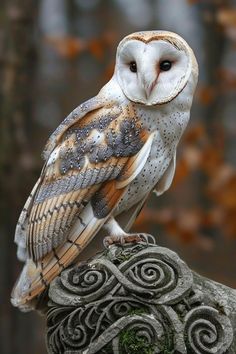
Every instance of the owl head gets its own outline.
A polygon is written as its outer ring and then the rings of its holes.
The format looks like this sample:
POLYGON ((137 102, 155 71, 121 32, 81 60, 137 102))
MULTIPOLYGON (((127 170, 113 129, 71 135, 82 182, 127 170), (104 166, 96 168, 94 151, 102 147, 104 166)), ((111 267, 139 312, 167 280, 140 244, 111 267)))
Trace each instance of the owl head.
POLYGON ((192 50, 186 42, 178 35, 174 33, 163 31, 147 31, 134 33, 124 38, 120 43, 117 50, 115 75, 120 86, 123 92, 128 99, 134 102, 150 106, 167 103, 173 100, 185 87, 188 84, 190 77, 194 91, 197 82, 198 72, 198 67, 196 59, 192 50))

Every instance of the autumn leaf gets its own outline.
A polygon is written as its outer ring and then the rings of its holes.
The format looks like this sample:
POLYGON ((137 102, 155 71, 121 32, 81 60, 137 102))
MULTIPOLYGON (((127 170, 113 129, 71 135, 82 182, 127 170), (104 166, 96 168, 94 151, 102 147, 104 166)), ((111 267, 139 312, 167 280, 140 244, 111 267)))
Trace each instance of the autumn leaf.
POLYGON ((216 20, 223 29, 225 33, 232 41, 236 41, 236 9, 231 7, 230 8, 226 7, 224 8, 219 8, 217 13, 216 16, 216 20))
POLYGON ((216 93, 215 88, 211 86, 199 86, 197 91, 196 92, 196 97, 198 98, 199 102, 205 105, 210 105, 213 101, 215 97, 216 93))
POLYGON ((214 147, 216 146, 211 145, 207 145, 203 151, 201 158, 200 166, 203 171, 210 176, 215 177, 215 175, 219 167, 222 163, 223 159, 222 154, 223 153, 214 147))
POLYGON ((202 123, 198 123, 193 126, 190 127, 184 135, 183 140, 184 140, 184 144, 194 144, 206 137, 206 133, 204 125, 202 123))
POLYGON ((63 58, 71 59, 75 58, 79 54, 86 49, 86 43, 82 40, 78 38, 68 37, 52 37, 49 36, 45 38, 46 42, 52 46, 60 56, 65 57, 63 58))
POLYGON ((227 27, 231 26, 236 27, 236 9, 235 9, 231 7, 229 8, 219 8, 217 12, 217 16, 216 16, 218 23, 222 25, 223 26, 227 27))
POLYGON ((104 42, 102 40, 94 39, 88 43, 88 48, 91 53, 96 59, 101 60, 103 59, 105 50, 104 42))
POLYGON ((212 199, 223 206, 224 206, 225 209, 235 209, 236 211, 236 172, 232 170, 232 174, 227 176, 227 179, 217 180, 212 183, 209 188, 209 193, 212 199))
POLYGON ((172 186, 173 186, 174 189, 176 185, 180 183, 188 176, 189 172, 190 172, 189 167, 186 161, 182 158, 180 159, 179 159, 177 164, 175 173, 172 186))
POLYGON ((222 91, 227 93, 229 90, 230 89, 236 89, 236 75, 235 71, 223 68, 220 68, 218 71, 218 75, 221 82, 221 87, 222 91))

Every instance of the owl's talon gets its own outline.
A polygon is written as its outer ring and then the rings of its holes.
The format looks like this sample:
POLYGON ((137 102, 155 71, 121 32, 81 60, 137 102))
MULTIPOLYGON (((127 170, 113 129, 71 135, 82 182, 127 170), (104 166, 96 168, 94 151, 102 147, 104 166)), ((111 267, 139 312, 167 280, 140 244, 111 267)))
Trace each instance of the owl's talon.
POLYGON ((126 243, 135 243, 144 242, 148 244, 148 239, 147 235, 143 234, 126 234, 128 235, 116 236, 108 236, 104 238, 103 243, 105 248, 107 248, 113 244, 123 245, 126 243))

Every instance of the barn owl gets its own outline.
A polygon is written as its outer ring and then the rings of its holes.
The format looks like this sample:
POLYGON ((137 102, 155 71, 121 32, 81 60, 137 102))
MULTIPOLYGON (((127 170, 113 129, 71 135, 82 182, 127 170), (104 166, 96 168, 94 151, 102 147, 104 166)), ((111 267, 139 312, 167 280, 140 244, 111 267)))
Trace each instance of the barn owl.
POLYGON ((62 270, 79 258, 82 251, 103 227, 111 238, 125 242, 129 237, 128 231, 151 191, 155 191, 158 196, 164 193, 170 186, 174 175, 177 144, 189 120, 190 110, 198 76, 198 66, 193 52, 187 43, 177 34, 163 31, 149 31, 133 33, 124 38, 118 46, 114 73, 111 79, 95 97, 77 107, 58 127, 48 140, 44 153, 45 164, 41 174, 28 199, 20 216, 16 229, 15 241, 18 246, 17 256, 26 263, 12 293, 12 304, 25 310, 31 308, 32 304, 62 270))

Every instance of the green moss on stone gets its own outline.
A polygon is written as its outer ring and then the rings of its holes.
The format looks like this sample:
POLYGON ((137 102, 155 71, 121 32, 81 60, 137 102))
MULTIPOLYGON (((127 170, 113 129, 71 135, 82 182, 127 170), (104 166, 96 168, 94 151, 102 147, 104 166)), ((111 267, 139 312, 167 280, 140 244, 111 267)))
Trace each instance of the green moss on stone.
POLYGON ((154 352, 154 344, 149 344, 145 338, 146 337, 141 337, 137 336, 135 331, 131 329, 132 330, 123 330, 120 334, 121 354, 126 354, 130 353, 135 354, 141 354, 139 353, 146 354, 153 354, 154 352))

